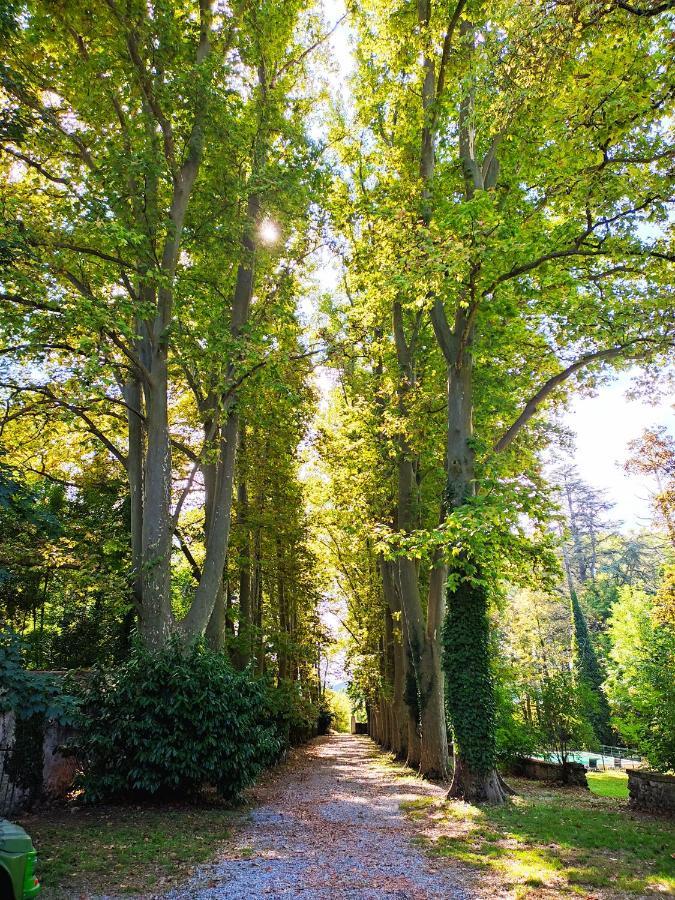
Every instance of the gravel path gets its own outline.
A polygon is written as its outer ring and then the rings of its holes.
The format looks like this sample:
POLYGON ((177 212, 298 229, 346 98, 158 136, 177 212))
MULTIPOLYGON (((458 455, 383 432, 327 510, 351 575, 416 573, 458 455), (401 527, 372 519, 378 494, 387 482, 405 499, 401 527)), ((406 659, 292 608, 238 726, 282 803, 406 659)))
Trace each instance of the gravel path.
POLYGON ((403 778, 377 765, 375 745, 365 736, 335 735, 317 739, 294 754, 288 764, 278 768, 254 794, 258 805, 237 835, 235 843, 216 864, 200 870, 192 882, 164 895, 165 900, 254 900, 258 898, 301 898, 305 900, 433 900, 466 900, 480 895, 469 888, 467 870, 439 861, 429 860, 410 843, 415 831, 398 808, 401 802, 425 796, 442 797, 444 788, 417 779, 403 778))

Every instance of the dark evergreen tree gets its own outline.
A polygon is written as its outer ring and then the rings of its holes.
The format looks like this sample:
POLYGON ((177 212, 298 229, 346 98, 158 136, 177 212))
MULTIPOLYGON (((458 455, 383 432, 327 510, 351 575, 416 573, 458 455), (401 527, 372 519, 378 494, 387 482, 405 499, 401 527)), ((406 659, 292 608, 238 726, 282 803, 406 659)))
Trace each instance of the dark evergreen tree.
POLYGON ((612 744, 613 734, 610 723, 610 714, 608 702, 602 688, 604 677, 595 652, 584 614, 575 591, 572 590, 571 597, 572 640, 574 668, 579 680, 588 690, 591 701, 588 712, 588 718, 599 741, 604 744, 612 744))

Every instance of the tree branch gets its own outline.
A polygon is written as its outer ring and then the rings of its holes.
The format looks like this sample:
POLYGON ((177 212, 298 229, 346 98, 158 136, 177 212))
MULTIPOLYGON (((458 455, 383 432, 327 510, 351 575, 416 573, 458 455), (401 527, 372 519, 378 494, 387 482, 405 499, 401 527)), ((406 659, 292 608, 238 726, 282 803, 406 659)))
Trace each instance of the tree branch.
POLYGON ((339 26, 347 17, 347 12, 336 21, 336 22, 327 32, 310 46, 303 51, 297 58, 290 60, 285 64, 275 73, 270 81, 270 86, 274 86, 277 81, 286 71, 294 66, 299 64, 310 54, 330 37, 336 31, 339 26))
POLYGON ((440 298, 436 297, 433 305, 430 311, 430 317, 434 332, 445 359, 448 364, 452 364, 455 358, 456 342, 451 330, 443 304, 440 298))
POLYGON ((201 571, 196 561, 193 556, 189 547, 183 535, 179 529, 175 526, 174 530, 174 534, 178 540, 179 546, 182 552, 190 566, 193 578, 199 583, 201 576, 201 571))
POLYGON ((30 300, 20 295, 12 293, 6 293, 4 292, 0 294, 0 302, 5 302, 12 303, 32 309, 55 313, 61 315, 63 314, 62 310, 57 306, 43 302, 30 300))
POLYGON ((675 8, 675 0, 667 0, 652 7, 636 7, 622 0, 616 0, 616 6, 636 16, 643 17, 650 17, 655 16, 661 13, 675 8))
POLYGON ((641 341, 641 339, 637 339, 626 344, 586 354, 546 381, 542 386, 528 402, 520 415, 494 445, 493 452, 497 453, 501 452, 508 447, 520 431, 535 414, 546 398, 560 385, 573 375, 577 371, 594 362, 605 361, 615 358, 625 353, 628 349, 641 341))
POLYGON ((67 186, 71 185, 71 180, 67 178, 61 177, 54 175, 45 169, 40 163, 28 156, 7 146, 2 146, 2 151, 12 156, 38 172, 51 182, 67 186))
POLYGON ((457 4, 450 20, 444 39, 438 75, 436 91, 436 98, 439 98, 444 88, 445 80, 445 73, 452 43, 455 28, 459 20, 459 18, 466 4, 466 0, 458 0, 457 4))

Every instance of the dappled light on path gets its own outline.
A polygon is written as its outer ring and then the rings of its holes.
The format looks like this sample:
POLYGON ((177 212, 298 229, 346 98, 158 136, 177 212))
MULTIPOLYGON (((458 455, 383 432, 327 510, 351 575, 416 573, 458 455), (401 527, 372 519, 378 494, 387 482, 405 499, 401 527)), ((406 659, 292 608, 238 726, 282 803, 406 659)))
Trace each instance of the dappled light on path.
POLYGON ((399 806, 423 797, 443 798, 444 789, 412 776, 401 777, 400 770, 388 770, 369 738, 349 735, 331 735, 293 753, 288 763, 278 768, 256 792, 258 804, 230 849, 215 864, 200 871, 192 882, 164 897, 203 900, 298 897, 307 900, 326 900, 338 897, 352 900, 441 900, 464 900, 475 896, 466 868, 430 860, 411 843, 415 833, 399 806))

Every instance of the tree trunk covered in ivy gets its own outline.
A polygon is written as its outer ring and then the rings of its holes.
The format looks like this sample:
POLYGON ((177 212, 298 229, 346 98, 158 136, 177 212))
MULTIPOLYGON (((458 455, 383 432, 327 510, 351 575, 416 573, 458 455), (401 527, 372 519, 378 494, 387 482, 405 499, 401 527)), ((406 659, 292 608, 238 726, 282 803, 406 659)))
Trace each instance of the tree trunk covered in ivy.
MULTIPOLYGON (((443 635, 444 651, 443 655, 448 694, 448 706, 455 745, 455 765, 449 797, 462 799, 468 802, 503 802, 506 793, 496 767, 495 696, 489 649, 488 590, 481 580, 482 572, 466 557, 450 572, 447 589, 447 609, 443 635)), ((475 495, 475 457, 472 445, 473 425, 473 369, 472 346, 475 330, 468 312, 459 308, 452 333, 442 332, 448 362, 447 401, 447 477, 446 500, 450 511, 458 509, 475 495)))
POLYGON ((482 585, 461 579, 455 588, 448 588, 448 607, 444 629, 444 661, 448 690, 448 703, 455 744, 455 767, 449 797, 462 799, 468 802, 503 802, 505 795, 496 767, 495 722, 495 695, 490 663, 490 649, 487 589, 482 585))

